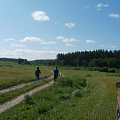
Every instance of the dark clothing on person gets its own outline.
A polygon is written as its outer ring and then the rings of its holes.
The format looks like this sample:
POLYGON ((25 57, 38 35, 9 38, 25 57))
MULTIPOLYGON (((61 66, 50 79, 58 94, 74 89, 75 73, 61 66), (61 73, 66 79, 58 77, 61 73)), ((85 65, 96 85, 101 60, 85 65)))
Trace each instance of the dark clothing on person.
POLYGON ((37 78, 37 80, 39 80, 39 76, 41 73, 38 67, 35 72, 35 74, 37 78))
POLYGON ((58 74, 58 72, 59 72, 57 68, 56 68, 53 70, 54 74, 58 74))
POLYGON ((54 80, 55 82, 58 76, 59 72, 57 68, 57 67, 53 70, 54 76, 54 80))

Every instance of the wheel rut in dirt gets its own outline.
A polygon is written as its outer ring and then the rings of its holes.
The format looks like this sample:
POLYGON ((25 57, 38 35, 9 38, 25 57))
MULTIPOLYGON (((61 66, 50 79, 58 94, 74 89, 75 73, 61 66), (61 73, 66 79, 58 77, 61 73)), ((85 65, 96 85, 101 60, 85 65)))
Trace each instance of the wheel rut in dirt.
MULTIPOLYGON (((10 87, 2 90, 0 90, 0 93, 4 93, 9 92, 13 90, 21 88, 27 85, 32 85, 30 84, 34 83, 38 81, 33 81, 31 82, 19 84, 15 86, 10 87)), ((49 79, 54 77, 52 76, 49 77, 41 80, 44 80, 49 79)))
MULTIPOLYGON (((32 95, 36 92, 45 88, 53 84, 54 82, 55 81, 50 81, 52 82, 49 82, 41 86, 35 88, 35 89, 28 91, 30 92, 24 92, 26 93, 22 94, 19 96, 5 103, 0 105, 0 113, 1 113, 12 107, 17 104, 23 100, 24 100, 24 96, 27 94, 32 95)), ((52 75, 52 77, 53 77, 53 76, 52 75)))

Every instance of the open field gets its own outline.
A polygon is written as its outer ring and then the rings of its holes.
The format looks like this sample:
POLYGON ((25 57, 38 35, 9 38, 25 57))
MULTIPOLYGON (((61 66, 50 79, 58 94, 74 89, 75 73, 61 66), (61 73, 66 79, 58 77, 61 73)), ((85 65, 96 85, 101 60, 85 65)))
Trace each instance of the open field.
MULTIPOLYGON (((38 66, 26 65, 21 65, 16 63, 6 62, 0 62, 0 90, 3 89, 13 86, 18 84, 25 83, 32 81, 36 81, 35 72, 35 71, 37 67, 38 66)), ((46 70, 46 68, 42 66, 40 66, 41 73, 42 73, 40 77, 40 79, 46 78, 52 75, 52 73, 50 71, 46 70)))
POLYGON ((75 107, 74 111, 76 111, 75 113, 79 112, 78 113, 80 114, 75 114, 81 119, 99 120, 107 120, 105 119, 114 120, 116 119, 116 113, 117 95, 117 90, 116 85, 115 83, 120 81, 120 77, 118 75, 118 77, 113 73, 106 73, 94 71, 77 71, 75 72, 71 70, 63 70, 64 74, 70 76, 74 74, 75 75, 79 75, 85 77, 88 81, 89 82, 94 86, 94 89, 90 95, 86 98, 79 101, 79 105, 77 110, 75 107))
MULTIPOLYGON (((95 71, 75 70, 70 69, 61 67, 60 69, 59 67, 59 71, 65 75, 64 78, 63 77, 59 77, 61 81, 63 80, 63 82, 69 80, 71 79, 76 75, 80 77, 80 80, 85 79, 87 84, 87 86, 82 88, 79 88, 82 92, 80 92, 79 97, 75 97, 74 98, 73 93, 79 89, 74 86, 75 87, 68 86, 60 87, 60 83, 58 82, 55 83, 49 87, 42 90, 38 92, 31 96, 28 95, 26 98, 28 97, 31 102, 29 103, 25 103, 25 101, 22 102, 8 110, 0 115, 1 120, 31 120, 38 120, 42 119, 42 120, 46 119, 51 120, 63 119, 70 120, 104 120, 108 119, 111 120, 115 120, 116 118, 117 93, 117 89, 115 85, 115 83, 120 81, 120 77, 118 76, 114 73, 106 73, 95 71)), ((46 67, 42 66, 41 69, 47 68, 51 70, 54 68, 52 67, 46 67)), ((16 69, 20 70, 19 66, 18 68, 16 64, 12 70, 16 69)), ((32 68, 27 67, 30 69, 27 69, 28 71, 32 68)), ((3 67, 0 67, 0 71, 2 70, 1 68, 3 67)), ((10 77, 16 77, 14 75, 10 77)), ((31 75, 35 74, 31 72, 32 73, 31 75)), ((76 80, 78 79, 73 79, 76 80)))
POLYGON ((52 72, 46 69, 45 67, 41 66, 40 69, 42 73, 40 76, 40 78, 41 80, 37 82, 36 79, 35 75, 34 74, 36 67, 37 66, 23 65, 19 65, 14 63, 0 62, 1 65, 0 70, 0 74, 1 72, 0 77, 1 75, 0 80, 0 84, 1 88, 0 93, 0 104, 4 103, 24 93, 30 90, 34 89, 34 88, 44 84, 47 82, 51 81, 51 79, 49 80, 43 80, 50 76, 52 76, 52 72), (2 74, 2 72, 4 69, 4 74, 2 74), (6 75, 8 77, 3 77, 6 75), (7 65, 7 69, 6 67, 7 65), (3 88, 5 89, 2 89, 3 88))

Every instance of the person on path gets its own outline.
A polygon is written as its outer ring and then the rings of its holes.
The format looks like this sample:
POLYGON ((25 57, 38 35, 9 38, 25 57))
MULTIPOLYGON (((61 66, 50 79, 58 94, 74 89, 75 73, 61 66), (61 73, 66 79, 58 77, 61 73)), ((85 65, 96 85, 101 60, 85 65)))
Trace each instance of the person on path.
POLYGON ((37 80, 39 80, 39 76, 41 73, 40 69, 39 68, 38 66, 35 72, 35 73, 37 80))
POLYGON ((54 80, 55 82, 58 76, 59 72, 59 70, 57 68, 57 66, 53 71, 54 76, 54 80))

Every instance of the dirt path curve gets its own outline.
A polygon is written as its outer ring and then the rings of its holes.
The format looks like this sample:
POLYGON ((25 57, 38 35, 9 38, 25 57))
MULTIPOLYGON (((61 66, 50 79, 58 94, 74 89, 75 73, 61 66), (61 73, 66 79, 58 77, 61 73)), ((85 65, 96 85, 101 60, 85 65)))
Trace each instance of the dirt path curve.
MULTIPOLYGON (((0 106, 0 113, 1 113, 10 108, 17 104, 23 100, 25 95, 27 94, 32 95, 36 92, 49 86, 53 84, 54 82, 55 81, 50 81, 52 82, 49 82, 41 86, 35 88, 35 89, 28 91, 30 92, 24 92, 26 93, 22 94, 19 96, 1 105, 0 106)), ((53 78, 53 76, 50 77, 53 78)), ((47 79, 48 79, 48 78, 47 77, 47 79)))

